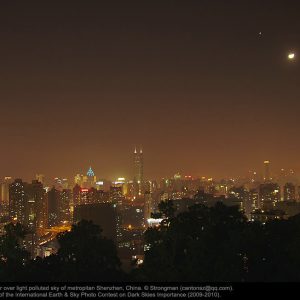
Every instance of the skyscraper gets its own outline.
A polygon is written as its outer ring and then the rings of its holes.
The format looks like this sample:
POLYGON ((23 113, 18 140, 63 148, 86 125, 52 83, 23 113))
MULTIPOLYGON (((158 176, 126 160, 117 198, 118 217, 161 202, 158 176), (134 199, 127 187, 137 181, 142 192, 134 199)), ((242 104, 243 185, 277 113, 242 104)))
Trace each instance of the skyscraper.
POLYGON ((73 205, 74 207, 78 205, 80 205, 80 195, 81 189, 80 185, 76 184, 73 189, 73 205))
POLYGON ((148 226, 148 220, 151 216, 151 212, 153 212, 152 202, 151 193, 147 191, 145 192, 144 205, 144 222, 145 226, 148 226))
POLYGON ((279 185, 275 183, 264 183, 259 186, 259 205, 261 209, 266 210, 270 210, 274 209, 275 205, 275 204, 279 202, 281 198, 279 185))
POLYGON ((2 216, 8 216, 9 214, 9 185, 12 181, 12 178, 10 177, 5 177, 3 182, 1 184, 1 200, 0 204, 1 209, 0 214, 2 216))
POLYGON ((18 222, 24 225, 25 225, 26 221, 27 196, 25 191, 26 189, 26 183, 25 183, 20 179, 16 179, 14 182, 9 185, 9 213, 10 219, 18 222))
POLYGON ((112 186, 110 187, 109 198, 110 202, 114 204, 122 205, 124 198, 122 190, 122 186, 112 186))
POLYGON ((252 209, 255 210, 255 209, 259 209, 259 193, 257 189, 251 189, 249 192, 249 199, 252 205, 252 209))
POLYGON ((43 184, 45 183, 45 176, 42 174, 36 174, 36 180, 43 184))
POLYGON ((58 226, 60 221, 59 219, 60 215, 59 210, 61 199, 61 192, 53 187, 48 193, 47 195, 48 197, 48 225, 49 227, 58 226))
POLYGON ((269 182, 271 181, 270 172, 270 161, 266 160, 264 162, 264 180, 265 182, 269 182))
POLYGON ((85 177, 81 174, 77 174, 74 178, 74 181, 75 185, 82 186, 83 181, 83 177, 85 177))
POLYGON ((135 147, 134 154, 134 183, 136 188, 135 191, 135 196, 137 197, 142 195, 143 191, 144 180, 143 175, 143 153, 142 149, 140 149, 139 153, 135 147))
POLYGON ((26 224, 31 230, 44 229, 47 227, 47 202, 46 193, 43 187, 43 184, 37 180, 33 180, 31 184, 27 184, 26 191, 27 199, 28 199, 26 212, 27 221, 26 219, 26 224))
POLYGON ((61 201, 59 205, 59 213, 60 217, 59 219, 63 222, 70 222, 72 218, 71 213, 72 197, 72 190, 68 189, 64 189, 61 193, 61 201))
POLYGON ((91 167, 90 167, 87 172, 86 177, 86 186, 84 186, 88 188, 95 187, 96 185, 96 177, 94 173, 94 172, 91 167))
POLYGON ((283 188, 283 190, 284 198, 283 196, 284 201, 295 201, 296 199, 296 188, 294 184, 290 183, 286 183, 283 188))

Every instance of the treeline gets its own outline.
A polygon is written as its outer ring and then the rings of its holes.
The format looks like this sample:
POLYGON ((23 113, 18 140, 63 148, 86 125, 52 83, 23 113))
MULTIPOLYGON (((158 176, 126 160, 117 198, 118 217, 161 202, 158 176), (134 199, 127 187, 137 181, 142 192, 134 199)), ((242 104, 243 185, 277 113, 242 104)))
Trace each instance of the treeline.
POLYGON ((275 281, 300 281, 300 214, 287 220, 274 220, 263 224, 255 222, 248 222, 242 213, 235 207, 228 207, 220 203, 211 208, 201 205, 194 205, 187 211, 176 215, 172 201, 160 203, 160 209, 164 219, 159 227, 149 228, 144 235, 145 242, 149 249, 145 254, 144 263, 129 274, 122 271, 115 244, 110 240, 103 237, 101 230, 98 226, 89 221, 84 220, 72 226, 72 230, 58 235, 57 239, 60 247, 57 253, 45 258, 29 259, 30 255, 22 246, 25 233, 23 226, 10 224, 5 227, 6 233, 0 239, 0 281, 45 282, 88 282, 156 281, 160 282, 171 281, 218 282, 222 281, 237 282, 254 281, 258 282, 275 281))

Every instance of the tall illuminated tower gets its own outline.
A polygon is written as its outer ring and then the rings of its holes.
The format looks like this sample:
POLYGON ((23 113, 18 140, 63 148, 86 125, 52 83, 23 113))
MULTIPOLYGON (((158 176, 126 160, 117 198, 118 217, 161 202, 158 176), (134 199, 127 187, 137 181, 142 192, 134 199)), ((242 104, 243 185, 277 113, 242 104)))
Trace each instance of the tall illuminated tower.
POLYGON ((269 182, 271 181, 270 172, 270 161, 266 160, 264 162, 264 180, 265 182, 269 182))
POLYGON ((135 196, 141 196, 143 192, 144 179, 143 176, 143 153, 142 149, 140 149, 139 153, 135 147, 134 154, 134 182, 136 187, 135 196))

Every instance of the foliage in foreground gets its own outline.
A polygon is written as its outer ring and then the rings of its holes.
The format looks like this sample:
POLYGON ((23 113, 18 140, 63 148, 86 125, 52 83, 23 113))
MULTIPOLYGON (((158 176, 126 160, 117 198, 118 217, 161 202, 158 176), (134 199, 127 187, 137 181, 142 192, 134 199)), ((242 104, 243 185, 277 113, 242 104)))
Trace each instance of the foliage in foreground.
POLYGON ((248 222, 242 213, 235 207, 228 207, 221 203, 217 203, 214 207, 209 208, 203 205, 190 206, 189 211, 181 213, 165 222, 158 228, 149 228, 145 234, 145 241, 150 246, 150 250, 146 252, 144 263, 142 267, 134 272, 135 280, 146 281, 196 281, 200 282, 229 281, 237 282, 246 281, 300 281, 300 214, 287 220, 279 220, 269 221, 265 225, 255 222, 248 222))
POLYGON ((140 267, 133 270, 130 274, 126 274, 122 271, 116 248, 112 241, 103 237, 100 228, 89 221, 84 220, 73 226, 71 231, 60 234, 57 238, 61 248, 56 254, 42 259, 29 260, 29 253, 24 250, 22 243, 25 233, 21 225, 8 224, 5 228, 7 233, 0 238, 0 281, 10 281, 87 282, 156 281, 160 282, 169 281, 217 282, 224 281, 238 282, 243 281, 300 281, 300 214, 287 220, 278 220, 270 221, 265 224, 247 221, 242 213, 235 207, 228 207, 219 202, 211 208, 201 205, 191 206, 188 211, 176 215, 171 201, 159 205, 162 215, 166 217, 162 222, 160 227, 150 228, 144 233, 145 243, 151 247, 145 254, 144 264, 140 267))
MULTIPOLYGON (((40 282, 42 281, 57 282, 63 281, 68 282, 97 281, 101 282, 116 281, 120 281, 125 280, 125 275, 120 269, 121 264, 117 255, 117 251, 114 242, 102 236, 101 229, 90 221, 83 220, 77 224, 72 226, 72 230, 58 235, 57 238, 60 248, 56 254, 43 258, 38 258, 34 260, 23 262, 16 255, 15 260, 19 267, 18 272, 15 272, 14 278, 10 278, 6 277, 6 272, 1 273, 0 281, 12 281, 16 280, 27 281, 35 281, 40 282)), ((1 246, 0 250, 1 254, 5 250, 1 246)), ((7 234, 1 239, 7 240, 7 234)), ((19 251, 26 251, 19 246, 19 251)), ((7 269, 11 269, 10 266, 7 265, 7 269)))

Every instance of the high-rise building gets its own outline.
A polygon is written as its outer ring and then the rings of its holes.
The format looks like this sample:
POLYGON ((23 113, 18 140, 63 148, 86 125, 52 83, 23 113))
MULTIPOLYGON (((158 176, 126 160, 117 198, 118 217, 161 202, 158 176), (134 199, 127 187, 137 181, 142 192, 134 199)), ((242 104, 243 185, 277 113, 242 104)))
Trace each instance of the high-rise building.
POLYGON ((136 186, 134 182, 135 181, 128 181, 126 184, 126 198, 130 199, 134 199, 135 196, 136 186))
POLYGON ((266 210, 271 210, 275 208, 276 203, 280 201, 280 187, 275 183, 264 183, 259 186, 259 204, 261 209, 266 210))
POLYGON ((32 183, 26 186, 27 203, 26 212, 26 219, 27 217, 26 224, 30 230, 35 231, 39 229, 45 229, 47 226, 47 202, 46 193, 43 187, 43 184, 37 180, 33 180, 32 183))
POLYGON ((147 191, 151 193, 151 194, 155 192, 158 188, 157 182, 154 180, 147 180, 149 181, 145 181, 144 188, 145 192, 147 191))
POLYGON ((0 208, 1 208, 0 212, 0 216, 8 216, 9 214, 9 184, 12 183, 12 178, 10 177, 5 177, 3 182, 1 184, 1 195, 0 208))
POLYGON ((123 186, 111 186, 109 195, 110 201, 111 203, 119 205, 122 205, 122 203, 124 200, 123 192, 122 187, 123 186))
POLYGON ((102 178, 102 179, 97 180, 95 186, 97 190, 101 190, 107 192, 109 191, 111 184, 111 182, 107 180, 102 178))
POLYGON ((48 225, 49 227, 58 226, 60 221, 59 219, 60 215, 59 210, 61 199, 61 192, 53 187, 48 193, 48 225))
POLYGON ((97 182, 96 177, 94 173, 94 172, 90 166, 88 170, 86 174, 87 175, 77 174, 74 178, 75 185, 77 185, 81 187, 82 188, 89 188, 93 187, 96 188, 97 186, 97 182))
POLYGON ((92 187, 96 187, 96 177, 94 173, 94 172, 91 167, 90 167, 87 172, 86 177, 86 186, 84 187, 90 188, 92 187))
POLYGON ((102 191, 104 190, 97 190, 97 199, 96 203, 107 203, 111 201, 109 201, 110 195, 110 193, 108 192, 102 191))
POLYGON ((68 180, 66 178, 62 178, 56 177, 53 181, 53 185, 57 190, 62 191, 63 189, 67 189, 68 187, 68 180))
POLYGON ((37 180, 33 180, 31 184, 26 184, 25 191, 26 195, 25 218, 25 224, 27 231, 24 242, 25 242, 25 247, 30 253, 33 259, 36 255, 36 248, 38 241, 39 237, 43 235, 43 231, 47 226, 47 215, 46 194, 42 183, 37 180))
POLYGON ((63 189, 63 190, 61 193, 61 201, 59 205, 59 219, 64 223, 68 222, 67 223, 71 222, 72 218, 72 217, 71 213, 73 212, 72 205, 72 190, 68 189, 63 189))
POLYGON ((135 147, 134 154, 134 176, 135 192, 135 196, 138 197, 142 195, 143 193, 144 184, 143 169, 143 153, 142 149, 140 149, 139 153, 135 147))
POLYGON ((84 176, 80 174, 78 174, 74 177, 74 181, 75 185, 77 185, 81 187, 83 182, 83 178, 84 176))
POLYGON ((82 188, 78 185, 74 185, 76 186, 73 189, 73 202, 72 204, 75 208, 78 204, 79 205, 108 202, 109 200, 108 193, 103 191, 104 190, 97 190, 97 189, 93 187, 89 188, 82 188))
POLYGON ((145 192, 145 196, 144 207, 143 212, 144 210, 144 225, 146 226, 150 225, 148 223, 148 218, 149 220, 151 216, 151 212, 155 211, 154 210, 152 206, 152 200, 151 193, 149 192, 145 192))
POLYGON ((294 184, 290 183, 286 183, 283 188, 283 193, 284 197, 283 198, 284 201, 295 201, 296 199, 296 188, 294 184))
POLYGON ((264 162, 264 180, 265 182, 269 182, 271 181, 270 170, 270 161, 266 160, 264 162))
POLYGON ((113 206, 115 210, 116 226, 116 230, 117 240, 119 243, 122 238, 122 229, 123 217, 124 203, 125 197, 123 191, 123 185, 122 181, 118 181, 113 183, 114 184, 110 187, 109 196, 109 200, 110 202, 113 206))
POLYGON ((45 183, 45 176, 42 174, 36 174, 36 180, 43 184, 45 183))
POLYGON ((15 181, 9 185, 9 216, 11 220, 16 221, 24 225, 26 222, 26 214, 27 202, 26 185, 28 185, 21 180, 23 179, 15 179, 15 181))
POLYGON ((250 219, 251 213, 253 209, 253 203, 251 198, 250 197, 250 192, 243 186, 239 187, 234 187, 229 190, 228 194, 228 198, 230 198, 235 197, 235 198, 240 200, 242 204, 242 208, 244 212, 248 219, 250 219))
POLYGON ((47 208, 46 193, 43 187, 43 184, 36 180, 33 180, 31 184, 25 183, 20 179, 16 179, 9 187, 9 193, 10 197, 9 202, 9 215, 11 220, 18 222, 27 227, 31 232, 35 232, 40 229, 43 229, 47 227, 47 208))
POLYGON ((80 193, 80 197, 79 204, 82 205, 90 204, 89 197, 89 189, 87 188, 81 188, 80 193))
POLYGON ((249 199, 250 201, 252 206, 252 210, 260 209, 259 208, 259 194, 257 189, 251 189, 249 192, 249 199))
POLYGON ((80 198, 81 188, 79 184, 76 184, 73 189, 73 206, 76 207, 78 205, 80 205, 80 198))
POLYGON ((110 190, 112 186, 113 187, 120 187, 122 191, 123 196, 128 195, 128 185, 126 183, 126 179, 123 177, 119 177, 116 181, 112 181, 111 183, 110 190))

